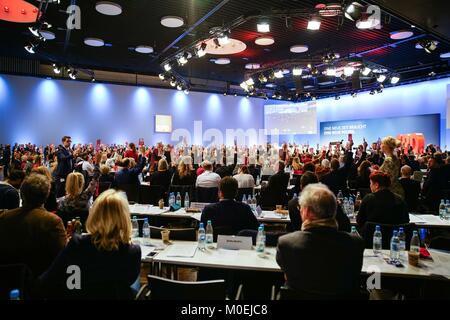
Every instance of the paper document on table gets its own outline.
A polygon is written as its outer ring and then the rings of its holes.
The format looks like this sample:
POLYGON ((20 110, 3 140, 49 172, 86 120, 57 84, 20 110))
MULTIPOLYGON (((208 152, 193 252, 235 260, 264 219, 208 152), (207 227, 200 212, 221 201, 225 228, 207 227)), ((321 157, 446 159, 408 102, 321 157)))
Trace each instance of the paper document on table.
POLYGON ((169 246, 167 249, 167 257, 194 257, 195 253, 197 249, 197 244, 174 244, 176 245, 169 246))
POLYGON ((410 221, 410 223, 421 224, 427 223, 426 222, 426 221, 418 216, 416 215, 411 214, 409 215, 410 221))

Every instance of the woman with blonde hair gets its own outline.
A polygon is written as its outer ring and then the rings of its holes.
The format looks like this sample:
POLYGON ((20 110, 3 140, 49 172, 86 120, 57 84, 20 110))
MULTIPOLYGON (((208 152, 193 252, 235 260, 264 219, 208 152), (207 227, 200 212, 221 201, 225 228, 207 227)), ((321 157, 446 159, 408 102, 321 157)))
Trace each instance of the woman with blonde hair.
POLYGON ((51 212, 55 212, 57 210, 56 191, 56 185, 51 174, 49 169, 43 166, 41 166, 32 169, 31 174, 41 174, 47 177, 47 178, 50 183, 51 187, 49 195, 44 205, 44 207, 47 211, 51 212))
POLYGON ((196 177, 196 175, 195 175, 191 164, 186 164, 184 160, 182 159, 179 164, 177 168, 177 169, 173 175, 172 181, 172 185, 195 185, 196 177))
POLYGON ((401 185, 399 181, 400 167, 400 161, 394 153, 395 149, 401 146, 400 141, 390 136, 383 138, 381 145, 381 149, 385 156, 384 162, 380 168, 380 171, 387 173, 390 176, 391 182, 389 190, 398 195, 404 200, 404 190, 401 185))
POLYGON ((299 157, 295 157, 292 159, 292 163, 293 173, 295 175, 301 175, 303 172, 303 167, 300 161, 299 157))
POLYGON ((141 257, 140 247, 131 243, 131 235, 132 231, 128 201, 122 192, 111 189, 102 193, 95 201, 86 223, 87 235, 74 235, 68 244, 51 266, 39 279, 48 298, 121 299, 133 299, 132 285, 137 282, 140 273, 141 257), (75 290, 71 290, 67 286, 67 267, 76 265, 81 272, 80 287, 75 290))
POLYGON ((158 161, 158 164, 157 171, 153 172, 150 177, 150 184, 153 185, 158 185, 162 186, 164 191, 166 192, 170 189, 169 188, 171 181, 172 175, 170 171, 168 169, 168 165, 167 161, 163 158, 158 161))

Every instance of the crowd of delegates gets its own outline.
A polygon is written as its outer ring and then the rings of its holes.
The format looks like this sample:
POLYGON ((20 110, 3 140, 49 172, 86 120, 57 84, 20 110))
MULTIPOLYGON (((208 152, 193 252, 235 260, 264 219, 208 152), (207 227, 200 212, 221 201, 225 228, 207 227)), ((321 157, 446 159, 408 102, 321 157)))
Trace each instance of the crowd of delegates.
POLYGON ((227 234, 237 234, 246 229, 256 234, 258 222, 250 207, 236 199, 239 189, 249 189, 266 179, 257 203, 262 207, 273 207, 280 204, 287 206, 291 221, 287 229, 288 235, 281 237, 278 243, 277 261, 285 273, 288 287, 316 291, 319 283, 330 284, 324 290, 332 294, 353 294, 357 286, 354 280, 361 270, 363 245, 362 240, 349 237, 350 221, 336 197, 341 192, 346 195, 356 190, 367 190, 366 194, 358 205, 357 223, 362 232, 366 223, 401 224, 409 222, 409 211, 436 211, 443 191, 449 188, 450 174, 450 156, 431 145, 422 154, 414 154, 411 148, 404 150, 396 139, 388 137, 375 143, 369 148, 365 141, 356 148, 351 140, 345 146, 341 143, 317 151, 284 144, 280 150, 269 145, 239 154, 236 146, 225 152, 221 161, 213 161, 195 146, 180 151, 161 143, 153 147, 136 146, 133 142, 125 146, 85 145, 73 145, 70 136, 64 136, 59 146, 38 147, 30 144, 1 147, 1 161, 4 178, 0 183, 0 209, 8 209, 0 213, 0 264, 25 263, 32 271, 37 297, 73 297, 65 284, 68 266, 79 265, 83 270, 82 290, 77 292, 78 297, 130 297, 140 271, 140 248, 131 243, 131 223, 127 199, 117 190, 121 185, 140 184, 145 177, 151 185, 161 186, 166 193, 173 184, 203 188, 218 188, 219 202, 206 205, 201 216, 202 222, 212 221, 215 233, 225 230, 227 234), (87 210, 86 235, 68 237, 60 216, 67 212, 87 210), (422 169, 427 169, 423 185, 411 177, 422 169), (292 179, 296 196, 290 200, 287 191, 292 179), (112 188, 101 193, 98 186, 107 182, 112 188), (326 282, 311 275, 327 276, 326 282), (315 259, 307 258, 313 251, 315 259), (330 263, 335 267, 328 273, 330 263))

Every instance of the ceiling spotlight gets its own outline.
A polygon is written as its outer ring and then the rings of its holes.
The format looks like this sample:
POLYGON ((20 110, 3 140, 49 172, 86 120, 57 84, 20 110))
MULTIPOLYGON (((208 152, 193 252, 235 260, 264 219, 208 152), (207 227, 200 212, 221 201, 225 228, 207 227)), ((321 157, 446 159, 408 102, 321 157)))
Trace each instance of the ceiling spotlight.
POLYGON ((35 37, 40 38, 41 38, 41 35, 38 29, 39 28, 34 27, 30 27, 28 28, 29 30, 35 37))
POLYGON ((165 80, 165 75, 161 73, 159 75, 160 80, 165 80))
POLYGON ((294 76, 301 76, 302 74, 303 69, 302 71, 302 69, 298 67, 294 67, 292 70, 293 77, 294 76))
POLYGON ((262 83, 266 83, 268 81, 267 77, 264 76, 264 74, 260 74, 258 78, 258 80, 262 83))
POLYGON ((173 87, 175 87, 177 84, 175 80, 173 78, 170 82, 170 86, 173 87))
POLYGON ((185 89, 184 92, 187 96, 189 94, 189 90, 187 89, 185 89))
POLYGON ((254 85, 254 81, 253 78, 249 78, 249 79, 244 82, 248 85, 246 86, 253 86, 254 85))
POLYGON ((360 19, 356 21, 356 27, 359 29, 372 29, 377 27, 380 26, 380 20, 373 15, 369 15, 369 14, 364 12, 364 13, 361 14, 361 18, 360 19))
POLYGON ((91 82, 95 82, 96 80, 94 75, 92 75, 91 78, 91 82))
POLYGON ((399 75, 395 75, 391 77, 390 83, 394 85, 398 83, 400 79, 399 75))
POLYGON ((351 76, 354 72, 354 68, 351 66, 348 66, 344 67, 344 75, 347 76, 351 76))
POLYGON ((164 70, 167 72, 171 70, 172 68, 170 64, 168 63, 167 62, 164 66, 164 70))
POLYGON ((340 98, 339 94, 338 96, 337 94, 335 97, 335 100, 339 100, 340 98))
POLYGON ((77 72, 78 73, 76 70, 72 69, 71 68, 68 72, 69 79, 70 77, 72 80, 76 80, 77 76, 77 72))
POLYGON ((436 72, 432 71, 428 74, 428 75, 432 77, 434 77, 436 74, 436 72))
POLYGON ((274 72, 274 74, 275 78, 279 79, 284 77, 283 71, 282 70, 278 70, 274 72))
POLYGON ((319 18, 314 16, 308 21, 307 29, 310 30, 319 30, 320 28, 321 22, 319 18))
POLYGON ((377 80, 379 83, 383 83, 386 79, 386 75, 382 74, 380 74, 377 78, 377 80))
POLYGON ((357 97, 357 92, 352 92, 351 95, 354 99, 355 98, 357 97))
POLYGON ((61 72, 61 67, 57 66, 59 65, 53 64, 53 72, 56 74, 60 74, 61 72))
POLYGON ((31 54, 35 54, 35 50, 36 46, 32 44, 25 46, 24 48, 27 52, 31 54))
POLYGON ((424 49, 427 53, 431 53, 433 51, 437 48, 438 43, 439 42, 427 39, 419 42, 416 46, 416 47, 420 48, 420 47, 424 49))
POLYGON ((319 70, 318 69, 314 67, 314 68, 311 69, 311 73, 312 75, 316 75, 319 74, 319 70))
POLYGON ((308 69, 311 69, 312 67, 311 63, 308 63, 307 66, 308 69))
POLYGON ((237 93, 235 93, 234 96, 237 97, 237 93))
POLYGON ((220 46, 223 46, 229 43, 229 38, 227 32, 225 32, 221 34, 217 39, 220 46))
POLYGON ((362 75, 364 76, 368 76, 372 70, 368 67, 364 67, 364 69, 362 71, 362 75))
POLYGON ((226 96, 227 96, 227 92, 224 92, 223 95, 226 96))
POLYGON ((245 81, 241 83, 240 86, 244 91, 248 91, 249 87, 246 82, 247 81, 245 81))
POLYGON ((377 87, 377 91, 376 89, 377 93, 382 93, 383 91, 383 87, 384 89, 383 85, 380 85, 378 89, 377 87))
POLYGON ((188 62, 189 55, 186 51, 182 56, 180 56, 177 60, 179 64, 179 65, 183 66, 184 65, 188 62))
POLYGON ((266 33, 270 32, 270 27, 269 23, 265 22, 261 22, 257 24, 257 28, 258 32, 262 33, 266 33))
POLYGON ((249 97, 248 93, 246 96, 247 100, 249 97))
POLYGON ((328 76, 332 76, 332 77, 336 76, 336 69, 334 68, 328 68, 325 72, 326 75, 328 76))
POLYGON ((344 14, 346 18, 351 20, 354 21, 358 20, 361 16, 362 11, 363 7, 364 6, 357 2, 353 2, 349 5, 348 5, 346 9, 344 14))
POLYGON ((207 45, 204 41, 200 46, 197 51, 197 56, 200 58, 206 55, 206 49, 207 45))
POLYGON ((183 89, 183 88, 182 84, 178 84, 176 87, 178 91, 184 90, 183 89))
POLYGON ((374 95, 375 94, 375 90, 372 89, 370 92, 370 95, 374 95))

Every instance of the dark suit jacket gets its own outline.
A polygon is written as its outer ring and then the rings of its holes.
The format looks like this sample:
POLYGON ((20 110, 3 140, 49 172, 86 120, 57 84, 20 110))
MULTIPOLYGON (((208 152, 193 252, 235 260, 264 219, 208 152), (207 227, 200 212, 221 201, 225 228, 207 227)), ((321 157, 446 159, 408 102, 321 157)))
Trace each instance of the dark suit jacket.
POLYGON ((58 162, 57 167, 54 172, 53 175, 58 178, 66 178, 68 174, 72 172, 73 170, 73 156, 64 146, 60 145, 56 153, 58 162))
POLYGON ((278 243, 276 260, 285 274, 287 286, 292 289, 310 292, 334 295, 339 294, 351 294, 358 291, 361 268, 363 263, 364 241, 358 237, 353 237, 348 233, 325 227, 319 227, 303 231, 299 231, 285 235, 279 238, 278 243))
POLYGON ((201 217, 201 221, 206 226, 207 221, 211 220, 214 232, 216 233, 214 228, 220 228, 227 229, 230 233, 236 235, 240 230, 249 229, 257 230, 259 225, 257 220, 250 207, 246 204, 232 200, 223 200, 216 203, 208 205, 204 208, 201 217))
POLYGON ((8 184, 4 183, 0 183, 0 209, 13 209, 18 208, 20 204, 20 200, 19 193, 15 188, 8 184))
POLYGON ((385 224, 403 224, 409 222, 409 215, 407 206, 404 200, 403 200, 397 195, 393 193, 388 189, 384 189, 377 192, 368 194, 363 198, 357 218, 358 225, 362 228, 367 221, 371 222, 385 224))
POLYGON ((171 171, 168 170, 164 171, 155 171, 150 177, 150 184, 153 185, 159 185, 163 187, 164 191, 168 191, 171 181, 172 176, 171 171))
POLYGON ((272 175, 269 179, 267 187, 262 192, 263 202, 263 206, 285 205, 287 201, 287 195, 286 195, 288 183, 289 183, 290 175, 284 172, 277 172, 276 174, 272 175))
POLYGON ((45 289, 47 297, 60 299, 69 297, 74 298, 108 298, 112 299, 119 298, 130 298, 130 287, 137 279, 140 273, 141 255, 141 251, 139 245, 121 245, 117 251, 100 251, 93 245, 90 235, 80 236, 75 234, 70 242, 57 258, 51 266, 40 278, 41 283, 45 289), (81 273, 81 290, 68 290, 66 284, 68 276, 66 271, 69 265, 76 265, 80 267, 81 273))
POLYGON ((116 172, 114 180, 113 187, 118 187, 116 186, 134 184, 139 185, 139 181, 138 176, 142 171, 143 168, 145 164, 145 157, 139 156, 138 162, 135 167, 130 169, 126 168, 123 169, 117 172, 116 172))
POLYGON ((409 178, 402 178, 399 180, 405 192, 405 200, 407 204, 408 208, 409 211, 412 212, 416 210, 418 206, 419 201, 420 187, 420 183, 417 181, 413 180, 409 178))
POLYGON ((0 262, 4 264, 25 263, 33 272, 34 276, 38 276, 47 269, 65 245, 66 239, 66 233, 61 219, 56 215, 39 208, 28 210, 23 207, 7 211, 0 215, 0 262))
MULTIPOLYGON (((292 198, 288 203, 288 209, 291 222, 287 227, 289 232, 297 231, 301 230, 302 221, 298 205, 298 198, 292 198)), ((341 206, 337 206, 336 219, 338 223, 338 231, 351 232, 351 224, 349 219, 342 209, 341 206)))
POLYGON ((172 185, 190 185, 194 186, 196 181, 197 175, 196 177, 195 171, 194 171, 189 174, 182 177, 179 176, 178 171, 175 171, 175 172, 172 179, 172 185))
POLYGON ((327 185, 330 190, 335 194, 337 194, 340 189, 343 193, 347 189, 346 182, 346 178, 345 171, 341 170, 335 170, 323 176, 320 180, 323 184, 327 185))

